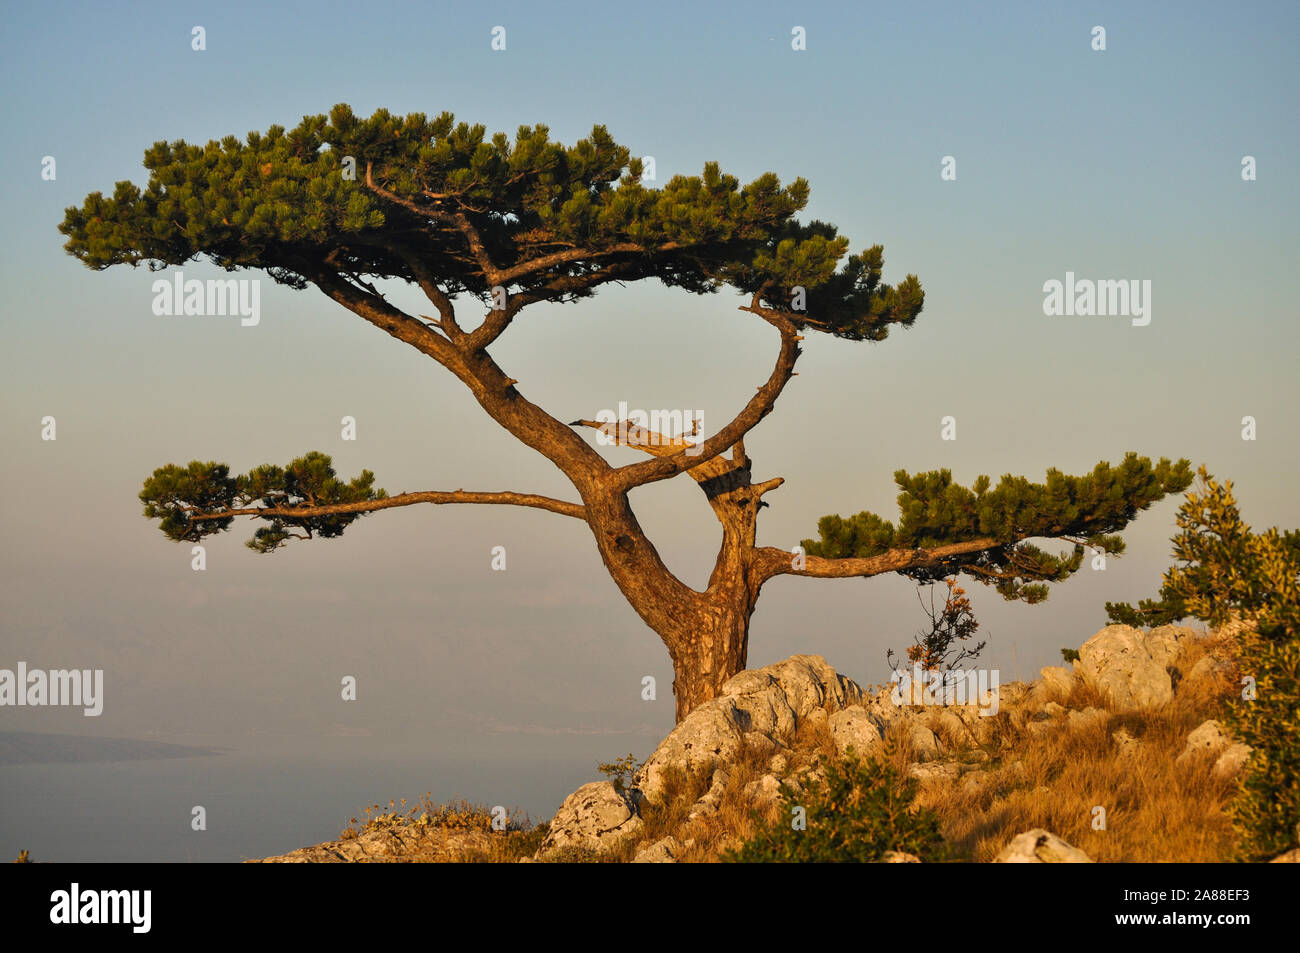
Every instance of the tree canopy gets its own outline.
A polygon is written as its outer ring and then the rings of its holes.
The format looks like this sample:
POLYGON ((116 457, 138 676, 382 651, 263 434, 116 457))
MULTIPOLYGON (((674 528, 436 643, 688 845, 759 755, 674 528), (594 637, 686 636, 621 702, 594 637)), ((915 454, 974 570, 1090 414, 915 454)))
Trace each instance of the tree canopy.
POLYGON ((93 192, 80 208, 69 208, 62 226, 67 250, 91 268, 147 262, 153 267, 181 264, 202 255, 223 268, 265 268, 277 281, 302 289, 326 266, 353 277, 395 278, 426 285, 436 282, 449 299, 466 292, 487 301, 494 286, 504 288, 514 303, 587 297, 603 281, 656 278, 668 285, 703 294, 728 284, 777 307, 789 307, 796 288, 806 289, 805 326, 846 338, 883 340, 890 324, 910 325, 924 304, 920 283, 912 274, 896 287, 881 284, 884 251, 879 245, 849 256, 849 240, 823 221, 801 224, 793 218, 808 202, 809 184, 799 177, 786 187, 770 172, 745 185, 710 161, 699 176, 675 175, 660 188, 642 182, 643 164, 598 124, 588 137, 568 147, 551 140, 547 125, 520 126, 514 138, 461 122, 446 111, 431 121, 421 112, 399 117, 382 108, 364 120, 340 104, 328 115, 309 116, 289 132, 280 126, 202 145, 157 142, 145 153, 146 187, 119 181, 111 198, 93 192), (346 157, 355 161, 355 178, 348 179, 346 157))

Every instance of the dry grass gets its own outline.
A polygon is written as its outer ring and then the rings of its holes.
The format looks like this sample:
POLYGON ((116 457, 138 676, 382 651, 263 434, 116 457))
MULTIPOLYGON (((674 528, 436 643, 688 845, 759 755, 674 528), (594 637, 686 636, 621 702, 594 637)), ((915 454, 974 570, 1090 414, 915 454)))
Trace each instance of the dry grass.
MULTIPOLYGON (((1035 827, 1049 829, 1100 862, 1222 862, 1231 858, 1234 837, 1225 809, 1234 792, 1234 781, 1213 776, 1213 758, 1203 757, 1177 763, 1189 732, 1220 711, 1226 680, 1183 693, 1159 709, 1118 715, 1101 694, 1086 686, 1075 688, 1064 703, 1069 709, 1100 708, 1107 712, 1104 721, 1072 728, 1064 718, 1055 719, 1048 730, 1038 734, 1016 729, 1010 716, 997 725, 1003 735, 1001 750, 988 752, 995 758, 976 778, 924 785, 917 804, 934 808, 957 855, 978 862, 991 861, 1013 836, 1035 827), (1141 743, 1135 753, 1122 755, 1113 734, 1122 730, 1141 743), (1093 830, 1094 807, 1105 808, 1105 830, 1093 830)), ((1199 653, 1179 659, 1183 666, 1193 665, 1206 646, 1199 653)))

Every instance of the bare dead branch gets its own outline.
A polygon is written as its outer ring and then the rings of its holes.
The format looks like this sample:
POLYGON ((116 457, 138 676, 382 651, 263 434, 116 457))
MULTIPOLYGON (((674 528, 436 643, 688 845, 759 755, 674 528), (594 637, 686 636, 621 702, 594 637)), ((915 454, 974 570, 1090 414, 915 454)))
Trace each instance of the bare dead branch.
POLYGON ((681 472, 693 469, 722 454, 738 442, 772 410, 785 385, 793 374, 793 368, 801 350, 797 343, 795 326, 785 314, 752 304, 740 308, 757 314, 778 329, 781 336, 780 350, 773 370, 767 382, 758 387, 755 394, 735 418, 691 453, 681 450, 671 455, 622 467, 615 471, 618 488, 626 491, 635 487, 670 478, 681 472))

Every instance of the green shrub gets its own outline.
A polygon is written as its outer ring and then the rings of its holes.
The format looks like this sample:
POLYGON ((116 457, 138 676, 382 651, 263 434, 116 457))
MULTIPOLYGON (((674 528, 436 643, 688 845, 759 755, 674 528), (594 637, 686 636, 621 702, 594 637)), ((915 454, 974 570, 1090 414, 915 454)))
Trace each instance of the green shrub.
POLYGON ((1063 658, 1066 663, 1072 663, 1080 660, 1080 654, 1078 650, 1069 648, 1061 648, 1061 653, 1063 658))
POLYGON ((872 759, 858 760, 851 755, 842 762, 826 762, 826 779, 807 783, 803 796, 796 796, 783 784, 784 816, 774 824, 762 824, 756 835, 736 851, 723 855, 724 862, 879 862, 887 851, 895 850, 915 854, 924 861, 947 859, 937 817, 930 810, 912 810, 917 783, 901 776, 893 765, 872 759), (796 829, 796 808, 806 809, 806 829, 796 829))
POLYGON ((1254 750, 1240 780, 1240 790, 1231 808, 1242 859, 1263 860, 1297 847, 1300 831, 1300 748, 1294 740, 1300 736, 1300 532, 1280 533, 1275 527, 1257 535, 1240 518, 1229 480, 1220 485, 1201 467, 1199 492, 1189 492, 1176 520, 1181 532, 1173 538, 1176 563, 1165 575, 1159 600, 1143 600, 1136 609, 1126 604, 1106 604, 1110 620, 1130 624, 1161 624, 1190 616, 1219 627, 1238 620, 1247 626, 1236 635, 1241 675, 1255 678, 1254 698, 1245 690, 1230 702, 1224 721, 1231 733, 1254 750))
POLYGON ((598 765, 598 770, 611 780, 616 791, 621 794, 626 793, 628 784, 642 765, 630 752, 628 755, 609 763, 602 763, 598 765))

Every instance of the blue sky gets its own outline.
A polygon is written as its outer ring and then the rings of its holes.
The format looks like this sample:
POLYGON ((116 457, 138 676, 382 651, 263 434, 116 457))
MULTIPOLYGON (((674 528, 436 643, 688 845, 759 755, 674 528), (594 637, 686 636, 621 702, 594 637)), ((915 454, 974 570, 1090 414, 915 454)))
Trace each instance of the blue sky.
MULTIPOLYGON (((405 510, 368 516, 339 541, 319 541, 264 558, 243 549, 247 526, 212 542, 205 574, 139 514, 139 483, 163 462, 219 458, 238 470, 323 449, 347 476, 369 466, 386 489, 512 489, 573 498, 557 471, 486 420, 456 380, 316 293, 263 284, 261 325, 243 329, 236 318, 157 318, 145 269, 91 272, 62 252, 62 209, 125 178, 143 183, 142 151, 154 141, 243 135, 349 102, 358 113, 450 110, 493 131, 542 122, 567 143, 602 123, 637 155, 654 155, 660 180, 715 160, 745 181, 769 170, 813 185, 806 216, 834 221, 858 248, 884 243, 886 281, 916 272, 928 294, 918 325, 876 346, 810 336, 797 379, 748 443, 757 478, 786 477, 760 524, 760 542, 791 547, 827 512, 895 514, 893 470, 950 467, 963 484, 980 474, 1078 472, 1128 451, 1187 458, 1235 481, 1245 517, 1255 525, 1300 526, 1296 404, 1297 10, 1295 4, 746 4, 564 5, 58 4, 6 5, 0 51, 6 148, 0 152, 0 262, 4 286, 0 387, 4 544, 0 554, 0 663, 106 668, 106 714, 94 722, 59 711, 6 712, 0 725, 244 746, 425 745, 503 758, 516 751, 643 755, 673 724, 668 656, 608 580, 583 526, 547 513, 484 508, 405 510), (1151 280, 1152 324, 1137 329, 1122 317, 1044 317, 1042 284, 1065 276, 1151 280), (337 700, 341 673, 361 679, 357 704, 337 700), (660 702, 641 702, 641 675, 659 677, 660 702), (939 441, 939 419, 957 416, 958 440, 939 441), (508 571, 490 571, 491 546, 507 546, 508 571), (339 440, 341 416, 357 417, 359 440, 339 440), (39 440, 42 416, 57 416, 58 441, 39 440), (1242 416, 1257 418, 1258 440, 1240 440, 1242 416), (1107 50, 1090 49, 1092 26, 1106 27, 1107 50), (940 180, 943 156, 956 157, 957 180, 940 180), (1240 178, 1244 155, 1257 158, 1257 181, 1240 178), (207 50, 191 50, 192 26, 205 27, 207 50), (807 50, 791 50, 792 27, 806 28, 807 50), (506 27, 506 51, 490 50, 495 25, 506 27), (39 176, 45 155, 57 159, 56 181, 39 176)), ((767 325, 743 319, 730 294, 695 297, 648 284, 526 314, 493 351, 528 397, 567 421, 615 406, 704 408, 706 428, 729 419, 770 371, 776 345, 767 325)), ((911 585, 894 577, 863 581, 777 580, 764 591, 750 636, 752 665, 813 651, 862 682, 883 679, 885 648, 907 645, 920 620, 911 585)), ((972 594, 989 640, 985 663, 1028 678, 1101 627, 1104 601, 1151 595, 1168 560, 1176 499, 1145 513, 1128 533, 1130 555, 1058 588, 1045 606, 1008 605, 978 586, 972 594)), ((717 526, 694 485, 682 479, 636 492, 637 513, 670 565, 698 587, 717 546, 717 526)), ((217 277, 211 265, 194 262, 186 276, 217 277)))

